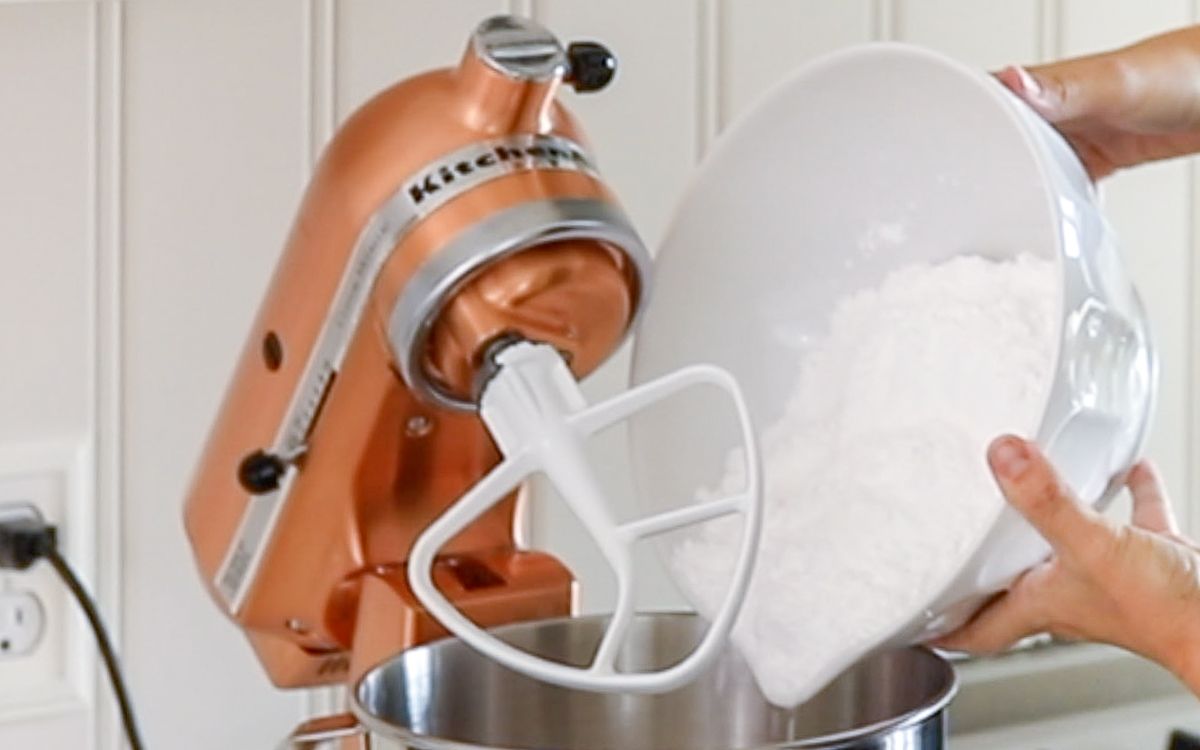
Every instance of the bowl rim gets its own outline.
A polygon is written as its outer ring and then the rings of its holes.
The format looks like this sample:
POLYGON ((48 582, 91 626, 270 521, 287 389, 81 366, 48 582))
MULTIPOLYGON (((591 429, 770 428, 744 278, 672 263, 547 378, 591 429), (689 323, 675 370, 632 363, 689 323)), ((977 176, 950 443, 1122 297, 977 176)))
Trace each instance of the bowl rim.
MULTIPOLYGON (((946 684, 923 704, 893 717, 860 727, 822 736, 743 746, 730 750, 802 750, 806 748, 834 750, 844 743, 921 724, 943 712, 956 695, 960 687, 959 675, 951 662, 931 649, 921 646, 907 646, 893 650, 920 653, 922 658, 936 663, 944 670, 946 684)), ((493 744, 450 739, 417 732, 370 713, 365 707, 361 696, 368 679, 416 652, 457 647, 470 650, 470 645, 453 636, 447 636, 397 653, 372 667, 356 680, 349 695, 350 710, 367 731, 380 733, 418 750, 560 750, 559 748, 493 744)), ((607 613, 537 619, 490 628, 489 632, 497 634, 550 625, 563 625, 574 622, 597 622, 608 618, 607 613)), ((638 612, 638 618, 655 620, 672 619, 704 620, 698 613, 681 610, 638 612)), ((486 656, 473 651, 479 659, 487 660, 486 656)), ((571 689, 554 686, 564 692, 571 689)), ((729 640, 730 648, 737 648, 729 640)), ((776 707, 782 710, 793 710, 783 707, 776 707)), ((764 703, 771 705, 763 696, 764 703)))

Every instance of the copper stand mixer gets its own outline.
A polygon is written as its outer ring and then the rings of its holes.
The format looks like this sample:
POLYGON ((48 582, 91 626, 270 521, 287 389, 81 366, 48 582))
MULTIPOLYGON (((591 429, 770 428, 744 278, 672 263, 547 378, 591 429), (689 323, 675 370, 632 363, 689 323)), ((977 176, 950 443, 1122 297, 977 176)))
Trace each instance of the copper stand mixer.
POLYGON ((459 66, 403 80, 366 104, 346 122, 321 158, 231 382, 186 503, 186 525, 200 570, 218 604, 246 633, 271 680, 281 688, 347 683, 386 657, 451 631, 506 665, 557 683, 603 690, 664 691, 702 668, 731 624, 749 575, 758 528, 757 462, 752 431, 736 386, 725 372, 705 365, 686 369, 589 408, 575 384, 607 358, 629 333, 649 291, 650 260, 643 244, 598 174, 575 120, 554 98, 563 81, 584 92, 604 88, 616 66, 606 49, 590 42, 564 48, 546 30, 527 20, 504 16, 485 20, 475 31, 459 66), (486 635, 489 625, 572 615, 576 588, 571 572, 548 554, 520 548, 514 537, 515 488, 533 471, 547 472, 596 538, 623 583, 631 576, 627 547, 637 539, 721 515, 742 514, 746 552, 731 580, 728 608, 693 655, 659 672, 623 673, 612 666, 632 610, 632 597, 620 595, 612 625, 591 668, 579 668, 532 658, 486 635), (607 515, 577 444, 589 434, 681 389, 701 384, 724 389, 739 407, 748 469, 747 489, 738 496, 620 525, 607 515))

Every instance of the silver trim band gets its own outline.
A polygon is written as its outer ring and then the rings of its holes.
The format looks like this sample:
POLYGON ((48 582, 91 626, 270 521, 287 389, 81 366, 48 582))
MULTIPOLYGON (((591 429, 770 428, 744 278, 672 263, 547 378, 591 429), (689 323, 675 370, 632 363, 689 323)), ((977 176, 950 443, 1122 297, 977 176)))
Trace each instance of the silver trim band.
POLYGON ((476 404, 445 392, 426 376, 421 359, 429 333, 444 305, 477 271, 501 258, 532 246, 561 240, 588 239, 610 243, 625 253, 635 267, 639 283, 634 319, 645 306, 650 286, 651 260, 646 248, 622 212, 609 202, 593 199, 553 199, 520 204, 495 214, 462 232, 417 270, 400 294, 389 318, 388 333, 401 373, 409 387, 422 396, 444 407, 459 410, 475 410, 476 404))
MULTIPOLYGON (((488 181, 518 172, 537 170, 572 171, 597 176, 592 160, 580 144, 560 136, 521 134, 474 143, 438 158, 415 173, 392 194, 368 220, 356 242, 311 355, 270 450, 272 454, 289 461, 305 453, 307 438, 327 388, 343 362, 351 337, 359 324, 371 290, 390 253, 415 225, 454 198, 488 181)), ((281 510, 289 496, 296 469, 290 465, 277 490, 251 497, 213 583, 232 614, 239 612, 252 585, 281 510)))

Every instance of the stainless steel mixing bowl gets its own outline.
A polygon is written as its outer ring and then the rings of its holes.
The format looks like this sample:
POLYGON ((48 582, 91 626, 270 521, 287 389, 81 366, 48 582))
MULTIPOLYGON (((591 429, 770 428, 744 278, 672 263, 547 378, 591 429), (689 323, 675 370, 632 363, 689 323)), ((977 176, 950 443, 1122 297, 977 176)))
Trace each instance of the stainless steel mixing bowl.
MULTIPOLYGON (((483 657, 458 640, 445 640, 405 651, 367 673, 355 688, 355 714, 371 733, 371 748, 415 748, 419 750, 471 750, 478 748, 537 750, 728 750, 775 747, 851 750, 931 750, 945 747, 945 709, 957 687, 955 673, 945 660, 919 647, 873 655, 851 668, 812 700, 795 709, 781 709, 766 703, 741 657, 727 650, 710 670, 683 689, 660 695, 604 694, 570 690, 523 677, 483 657)), ((620 668, 662 668, 687 654, 703 632, 704 622, 693 614, 642 615, 631 629, 620 668)), ((505 640, 542 656, 578 664, 587 663, 603 631, 604 617, 583 617, 518 624, 496 630, 505 640)))

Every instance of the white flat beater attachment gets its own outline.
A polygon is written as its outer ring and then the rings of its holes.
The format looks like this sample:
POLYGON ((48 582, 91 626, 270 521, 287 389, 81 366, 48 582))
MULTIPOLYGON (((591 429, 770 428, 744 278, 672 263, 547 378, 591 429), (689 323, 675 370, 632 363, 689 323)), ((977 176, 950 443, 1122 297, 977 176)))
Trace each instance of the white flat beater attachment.
POLYGON ((499 369, 486 386, 480 401, 480 414, 505 458, 422 533, 410 553, 408 571, 410 584, 418 599, 442 625, 473 648, 511 669, 543 681, 577 689, 608 692, 665 692, 694 679, 719 651, 736 618, 749 583, 760 533, 762 500, 759 456, 749 414, 737 383, 727 371, 710 365, 688 366, 590 407, 559 353, 551 346, 520 341, 507 347, 494 357, 499 369), (489 634, 462 614, 434 585, 432 575, 435 555, 452 538, 537 471, 545 474, 591 535, 616 576, 618 597, 609 625, 589 666, 578 667, 534 656, 489 634), (587 437, 687 388, 703 385, 714 386, 727 392, 736 407, 746 463, 747 485, 740 494, 690 505, 623 523, 616 522, 583 449, 587 437), (742 544, 723 603, 699 644, 682 660, 662 670, 619 672, 615 664, 635 612, 633 546, 642 539, 730 514, 742 514, 742 544))

